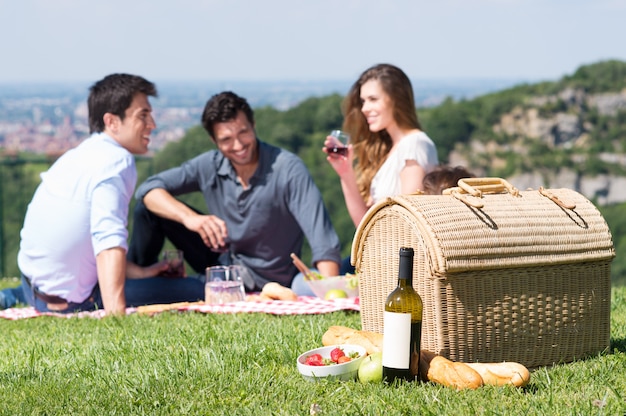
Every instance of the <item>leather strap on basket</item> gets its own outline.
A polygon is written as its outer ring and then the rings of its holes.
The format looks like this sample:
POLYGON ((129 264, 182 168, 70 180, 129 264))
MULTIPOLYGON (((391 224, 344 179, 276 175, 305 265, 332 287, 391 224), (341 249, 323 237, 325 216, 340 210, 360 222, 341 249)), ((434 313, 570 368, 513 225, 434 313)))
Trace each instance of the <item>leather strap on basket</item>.
POLYGON ((553 201, 554 203, 563 208, 566 209, 572 210, 576 208, 576 204, 562 200, 555 195, 553 193, 541 186, 538 191, 542 195, 553 201))
POLYGON ((458 187, 444 189, 443 194, 450 194, 462 202, 471 207, 479 209, 484 207, 484 202, 480 198, 485 194, 490 194, 509 193, 514 196, 519 196, 519 190, 513 186, 507 181, 501 178, 466 178, 458 180, 458 187), (471 199, 467 197, 469 195, 478 199, 471 199))

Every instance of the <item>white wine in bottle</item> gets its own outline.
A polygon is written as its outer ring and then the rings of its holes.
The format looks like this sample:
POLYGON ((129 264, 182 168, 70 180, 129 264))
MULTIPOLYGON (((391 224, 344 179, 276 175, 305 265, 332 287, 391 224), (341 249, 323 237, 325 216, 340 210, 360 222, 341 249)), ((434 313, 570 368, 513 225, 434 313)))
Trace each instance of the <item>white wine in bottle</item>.
POLYGON ((385 302, 382 357, 383 371, 383 381, 392 382, 396 379, 403 379, 409 381, 417 381, 419 377, 419 364, 423 306, 421 298, 412 285, 414 252, 412 248, 401 247, 400 252, 398 286, 390 293, 385 302))

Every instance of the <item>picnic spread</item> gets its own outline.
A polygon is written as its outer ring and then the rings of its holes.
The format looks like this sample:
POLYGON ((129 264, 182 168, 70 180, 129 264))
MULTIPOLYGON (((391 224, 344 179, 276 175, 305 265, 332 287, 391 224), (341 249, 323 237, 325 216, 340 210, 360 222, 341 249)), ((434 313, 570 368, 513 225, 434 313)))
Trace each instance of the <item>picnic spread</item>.
MULTIPOLYGON (((294 300, 269 300, 247 301, 212 305, 201 302, 186 302, 169 304, 149 305, 125 309, 127 315, 136 313, 143 314, 151 314, 169 311, 225 314, 230 313, 263 313, 277 315, 295 315, 322 314, 345 310, 360 311, 360 305, 359 298, 351 298, 328 300, 307 296, 301 296, 294 300)), ((74 317, 83 317, 100 318, 106 315, 104 310, 66 314, 47 312, 39 312, 32 307, 12 308, 0 311, 0 319, 15 320, 45 316, 51 316, 67 318, 74 317)))

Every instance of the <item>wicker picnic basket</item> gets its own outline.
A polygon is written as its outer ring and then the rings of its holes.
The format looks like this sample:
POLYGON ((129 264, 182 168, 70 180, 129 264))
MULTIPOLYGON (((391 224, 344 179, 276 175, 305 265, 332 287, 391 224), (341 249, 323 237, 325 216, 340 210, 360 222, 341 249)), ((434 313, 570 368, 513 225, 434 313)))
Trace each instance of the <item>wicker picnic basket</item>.
POLYGON ((474 362, 516 361, 530 367, 573 361, 605 350, 610 344, 610 264, 615 254, 610 232, 605 221, 595 206, 581 194, 568 189, 546 189, 519 191, 502 179, 494 178, 460 180, 458 187, 445 190, 443 195, 403 195, 381 201, 371 208, 357 229, 352 246, 352 260, 358 272, 362 329, 383 333, 383 314, 385 299, 397 284, 399 247, 412 247, 415 252, 413 285, 424 300, 422 348, 441 354, 455 361, 474 362))

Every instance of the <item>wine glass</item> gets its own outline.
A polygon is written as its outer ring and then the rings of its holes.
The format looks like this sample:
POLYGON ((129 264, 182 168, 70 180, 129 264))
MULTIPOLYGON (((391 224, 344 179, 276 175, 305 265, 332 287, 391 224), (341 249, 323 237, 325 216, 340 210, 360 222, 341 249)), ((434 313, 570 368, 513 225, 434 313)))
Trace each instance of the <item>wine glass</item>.
POLYGON ((350 135, 340 130, 332 130, 330 134, 328 139, 326 148, 327 152, 330 156, 343 156, 343 157, 347 156, 348 150, 348 145, 350 141, 350 135))
POLYGON ((167 261, 169 266, 167 270, 162 273, 163 276, 168 277, 186 277, 183 251, 174 249, 168 249, 163 251, 163 260, 167 261))

